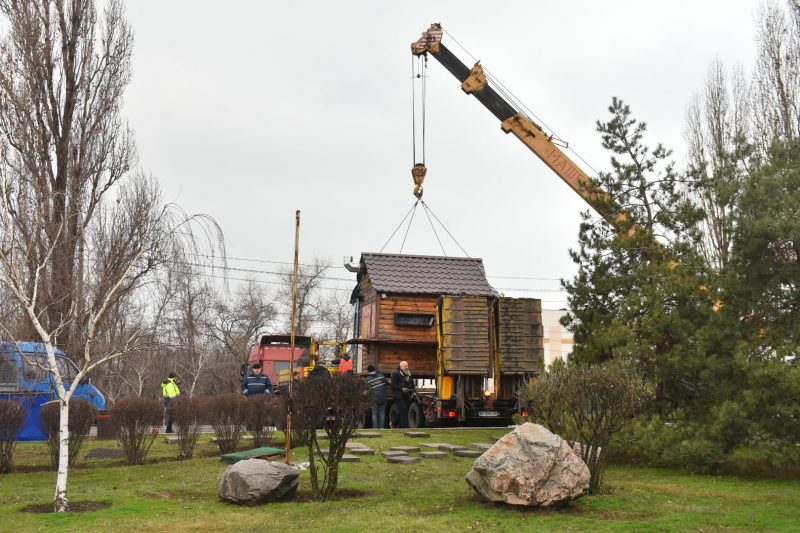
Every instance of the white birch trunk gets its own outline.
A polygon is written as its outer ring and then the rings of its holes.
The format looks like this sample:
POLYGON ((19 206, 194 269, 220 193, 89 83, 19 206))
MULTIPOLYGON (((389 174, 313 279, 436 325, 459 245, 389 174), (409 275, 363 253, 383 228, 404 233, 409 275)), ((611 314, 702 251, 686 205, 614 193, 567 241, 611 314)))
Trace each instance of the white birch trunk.
POLYGON ((64 512, 69 510, 67 494, 69 447, 69 431, 68 427, 69 415, 69 399, 60 401, 59 438, 60 438, 58 468, 54 505, 54 512, 64 512))

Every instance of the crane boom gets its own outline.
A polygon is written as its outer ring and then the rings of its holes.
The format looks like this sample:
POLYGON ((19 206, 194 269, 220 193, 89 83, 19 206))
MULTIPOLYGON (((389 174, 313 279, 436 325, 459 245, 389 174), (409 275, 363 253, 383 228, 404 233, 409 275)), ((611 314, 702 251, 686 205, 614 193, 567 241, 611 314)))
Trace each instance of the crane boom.
POLYGON ((412 54, 419 56, 431 55, 462 83, 462 91, 477 98, 501 123, 501 127, 504 132, 513 134, 522 142, 579 195, 602 217, 621 233, 626 234, 633 232, 628 216, 612 198, 591 178, 544 132, 542 128, 522 112, 518 110, 492 88, 479 61, 470 69, 442 43, 443 30, 440 24, 434 23, 420 38, 411 45, 412 54))

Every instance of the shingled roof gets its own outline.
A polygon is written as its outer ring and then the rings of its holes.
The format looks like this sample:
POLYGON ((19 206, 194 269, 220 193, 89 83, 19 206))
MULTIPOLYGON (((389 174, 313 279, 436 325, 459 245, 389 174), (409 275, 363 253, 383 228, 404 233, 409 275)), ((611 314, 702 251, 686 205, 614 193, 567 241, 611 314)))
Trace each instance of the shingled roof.
POLYGON ((487 281, 482 259, 474 258, 366 253, 362 253, 358 278, 361 280, 364 273, 368 275, 373 288, 379 292, 414 294, 433 294, 494 296, 498 294, 487 281))

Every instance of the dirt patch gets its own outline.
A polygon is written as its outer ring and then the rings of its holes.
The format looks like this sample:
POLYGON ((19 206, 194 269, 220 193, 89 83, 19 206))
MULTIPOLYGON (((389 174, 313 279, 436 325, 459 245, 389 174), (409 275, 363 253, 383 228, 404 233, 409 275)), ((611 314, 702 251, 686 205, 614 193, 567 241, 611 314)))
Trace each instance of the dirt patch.
MULTIPOLYGON (((76 512, 90 512, 110 508, 113 504, 109 501, 81 500, 83 501, 72 501, 69 505, 69 512, 73 513, 76 512)), ((44 514, 53 513, 53 503, 51 502, 41 504, 30 504, 20 509, 19 512, 23 512, 39 514, 44 514)))
MULTIPOLYGON (((328 501, 334 501, 362 498, 369 495, 367 492, 359 490, 349 489, 344 489, 336 492, 328 501)), ((299 502, 316 502, 317 500, 312 492, 304 492, 296 494, 294 501, 299 502)))

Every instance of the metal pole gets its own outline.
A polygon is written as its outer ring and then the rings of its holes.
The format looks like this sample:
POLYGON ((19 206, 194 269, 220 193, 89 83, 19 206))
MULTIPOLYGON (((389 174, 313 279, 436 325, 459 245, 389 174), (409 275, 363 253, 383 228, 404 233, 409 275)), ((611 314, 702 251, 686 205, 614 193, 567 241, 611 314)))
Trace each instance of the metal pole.
POLYGON ((290 344, 289 373, 288 396, 287 424, 285 452, 286 464, 291 464, 291 444, 292 416, 291 409, 293 405, 294 357, 295 344, 296 324, 297 291, 298 277, 299 255, 300 219, 300 210, 296 210, 296 230, 294 254, 294 267, 292 285, 292 310, 291 321, 290 344))

